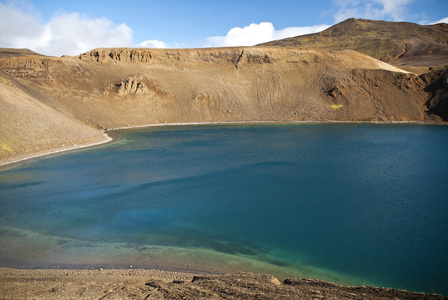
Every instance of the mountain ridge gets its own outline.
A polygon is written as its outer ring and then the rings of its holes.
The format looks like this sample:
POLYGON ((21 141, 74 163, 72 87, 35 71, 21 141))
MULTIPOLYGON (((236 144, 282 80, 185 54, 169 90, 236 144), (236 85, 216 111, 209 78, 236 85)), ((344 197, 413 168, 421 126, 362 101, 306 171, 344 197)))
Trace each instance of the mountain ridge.
POLYGON ((341 50, 348 49, 357 51, 407 70, 418 73, 427 72, 429 68, 441 68, 448 64, 448 24, 442 23, 431 25, 420 25, 408 22, 394 22, 360 19, 350 18, 318 33, 304 35, 263 43, 257 46, 276 46, 300 48, 331 50, 341 50))

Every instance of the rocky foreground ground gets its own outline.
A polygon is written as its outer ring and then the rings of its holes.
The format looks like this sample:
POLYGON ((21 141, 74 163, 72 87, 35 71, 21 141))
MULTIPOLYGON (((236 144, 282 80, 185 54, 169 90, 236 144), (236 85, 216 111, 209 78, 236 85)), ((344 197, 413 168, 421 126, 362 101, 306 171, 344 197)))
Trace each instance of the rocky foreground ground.
POLYGON ((270 275, 247 273, 241 273, 222 275, 198 275, 183 273, 154 270, 102 270, 74 270, 52 269, 26 270, 20 269, 0 268, 0 299, 7 299, 448 299, 440 295, 430 295, 386 288, 366 287, 347 287, 317 280, 301 279, 287 279, 282 282, 270 275))

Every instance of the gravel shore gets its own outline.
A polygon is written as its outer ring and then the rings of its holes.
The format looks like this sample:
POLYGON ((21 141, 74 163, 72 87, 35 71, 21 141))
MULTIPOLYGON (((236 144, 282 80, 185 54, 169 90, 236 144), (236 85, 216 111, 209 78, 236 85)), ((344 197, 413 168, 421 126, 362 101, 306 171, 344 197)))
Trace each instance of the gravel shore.
POLYGON ((0 299, 7 299, 448 299, 444 296, 423 294, 387 288, 367 287, 347 287, 318 280, 300 279, 287 279, 282 282, 270 275, 249 273, 240 273, 221 275, 208 275, 173 272, 157 270, 123 269, 76 270, 70 269, 22 269, 0 268, 0 299))

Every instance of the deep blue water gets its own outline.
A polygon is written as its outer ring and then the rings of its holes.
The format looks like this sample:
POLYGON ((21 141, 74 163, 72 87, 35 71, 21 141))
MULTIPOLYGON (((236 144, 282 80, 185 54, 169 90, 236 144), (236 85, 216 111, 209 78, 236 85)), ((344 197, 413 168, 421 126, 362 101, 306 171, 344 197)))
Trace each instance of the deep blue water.
POLYGON ((335 281, 372 284, 448 295, 448 126, 342 124, 294 124, 290 125, 246 125, 162 127, 114 132, 115 143, 21 163, 0 173, 0 265, 18 267, 90 266, 96 267, 109 260, 109 266, 123 267, 131 262, 124 257, 140 254, 140 267, 155 267, 157 262, 143 259, 152 255, 152 246, 159 247, 159 255, 168 257, 173 268, 182 261, 182 269, 201 269, 186 256, 180 258, 171 252, 187 250, 211 261, 223 254, 243 260, 231 266, 235 270, 244 269, 244 261, 258 261, 270 272, 269 266, 288 272, 335 281))

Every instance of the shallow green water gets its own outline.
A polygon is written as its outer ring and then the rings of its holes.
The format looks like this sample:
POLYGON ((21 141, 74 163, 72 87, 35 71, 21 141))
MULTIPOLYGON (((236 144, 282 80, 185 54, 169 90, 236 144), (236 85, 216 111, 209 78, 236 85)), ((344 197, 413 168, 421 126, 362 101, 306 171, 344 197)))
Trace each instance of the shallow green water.
POLYGON ((187 270, 207 269, 214 271, 245 270, 275 273, 281 276, 307 276, 349 284, 371 284, 420 291, 448 294, 448 200, 448 127, 408 125, 295 124, 291 125, 267 125, 193 126, 154 128, 114 132, 115 143, 20 164, 0 173, 0 265, 18 267, 124 267, 169 268, 187 270))

